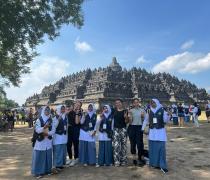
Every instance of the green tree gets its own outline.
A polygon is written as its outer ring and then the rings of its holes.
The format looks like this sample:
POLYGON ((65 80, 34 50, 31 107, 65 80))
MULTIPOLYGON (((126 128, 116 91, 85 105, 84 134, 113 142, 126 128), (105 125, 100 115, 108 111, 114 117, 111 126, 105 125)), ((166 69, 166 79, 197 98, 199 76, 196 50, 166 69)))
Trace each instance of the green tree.
POLYGON ((44 42, 44 37, 47 36, 50 40, 54 40, 59 34, 59 31, 62 25, 67 24, 71 24, 77 28, 81 28, 83 24, 83 16, 81 8, 83 0, 1 0, 0 3, 0 87, 11 84, 15 86, 18 86, 20 82, 20 78, 22 74, 31 72, 28 66, 29 64, 37 54, 36 50, 36 46, 44 42))

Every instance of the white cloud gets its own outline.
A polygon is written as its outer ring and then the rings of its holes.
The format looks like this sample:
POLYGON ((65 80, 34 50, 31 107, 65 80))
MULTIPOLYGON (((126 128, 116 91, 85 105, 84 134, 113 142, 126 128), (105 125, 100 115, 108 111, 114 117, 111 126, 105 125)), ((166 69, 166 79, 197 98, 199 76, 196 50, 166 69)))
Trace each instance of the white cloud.
POLYGON ((181 49, 184 50, 190 49, 194 44, 195 43, 194 40, 190 40, 188 41, 187 41, 181 45, 181 49))
POLYGON ((152 71, 156 73, 159 72, 164 72, 177 73, 175 72, 184 73, 192 73, 190 74, 201 72, 210 69, 210 53, 209 53, 205 55, 198 53, 184 52, 179 54, 178 54, 167 57, 166 59, 155 65, 152 69, 152 71))
POLYGON ((90 52, 93 51, 93 47, 92 49, 91 45, 84 41, 80 41, 80 40, 81 39, 77 38, 74 43, 75 45, 75 50, 79 52, 80 53, 90 52))
POLYGON ((205 88, 208 93, 210 93, 210 86, 205 88))
POLYGON ((136 60, 136 64, 141 64, 148 63, 150 62, 143 57, 145 56, 141 56, 136 60))
POLYGON ((185 67, 182 70, 182 72, 185 72, 196 73, 210 69, 210 53, 209 53, 203 57, 200 58, 195 61, 187 63, 185 67))
POLYGON ((31 70, 30 74, 23 75, 22 79, 22 83, 21 83, 19 88, 17 87, 11 87, 6 89, 7 94, 7 98, 15 100, 17 102, 21 105, 25 102, 26 98, 34 94, 35 92, 40 93, 43 87, 52 83, 54 83, 58 80, 63 76, 69 74, 69 68, 70 64, 69 61, 61 59, 57 57, 39 57, 38 59, 33 61, 30 66, 31 70))

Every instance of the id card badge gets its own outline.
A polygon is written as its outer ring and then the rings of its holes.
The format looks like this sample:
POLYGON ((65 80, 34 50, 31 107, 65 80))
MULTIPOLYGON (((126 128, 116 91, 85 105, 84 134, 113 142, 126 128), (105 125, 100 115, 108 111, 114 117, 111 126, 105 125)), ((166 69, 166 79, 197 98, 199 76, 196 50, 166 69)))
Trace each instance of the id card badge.
POLYGON ((67 126, 64 126, 64 130, 66 131, 67 130, 67 126))
POLYGON ((153 124, 156 124, 157 122, 157 118, 155 116, 153 119, 153 124))
POLYGON ((89 124, 89 128, 92 128, 93 127, 91 121, 89 124))
POLYGON ((105 124, 103 124, 103 129, 107 129, 107 125, 105 124))

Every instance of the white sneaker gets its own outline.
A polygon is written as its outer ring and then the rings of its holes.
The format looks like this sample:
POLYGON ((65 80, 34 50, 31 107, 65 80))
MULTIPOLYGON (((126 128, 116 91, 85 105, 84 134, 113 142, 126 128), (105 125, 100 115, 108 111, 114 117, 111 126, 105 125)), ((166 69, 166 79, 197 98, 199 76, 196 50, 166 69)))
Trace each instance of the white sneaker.
POLYGON ((100 167, 100 165, 98 164, 96 164, 96 168, 100 167))
POLYGON ((66 165, 70 165, 73 160, 72 159, 68 159, 66 162, 66 165))
POLYGON ((85 164, 84 163, 84 167, 87 167, 89 165, 85 164))
POLYGON ((69 166, 72 167, 76 165, 77 163, 78 165, 79 159, 78 158, 74 160, 73 159, 69 166))

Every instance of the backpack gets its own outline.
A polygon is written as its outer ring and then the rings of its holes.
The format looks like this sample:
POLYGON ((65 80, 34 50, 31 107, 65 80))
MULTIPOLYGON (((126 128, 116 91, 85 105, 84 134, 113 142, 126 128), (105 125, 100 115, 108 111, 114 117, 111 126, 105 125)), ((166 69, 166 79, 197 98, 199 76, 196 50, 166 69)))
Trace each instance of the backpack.
POLYGON ((197 115, 200 116, 201 114, 201 110, 199 106, 198 108, 197 115))

